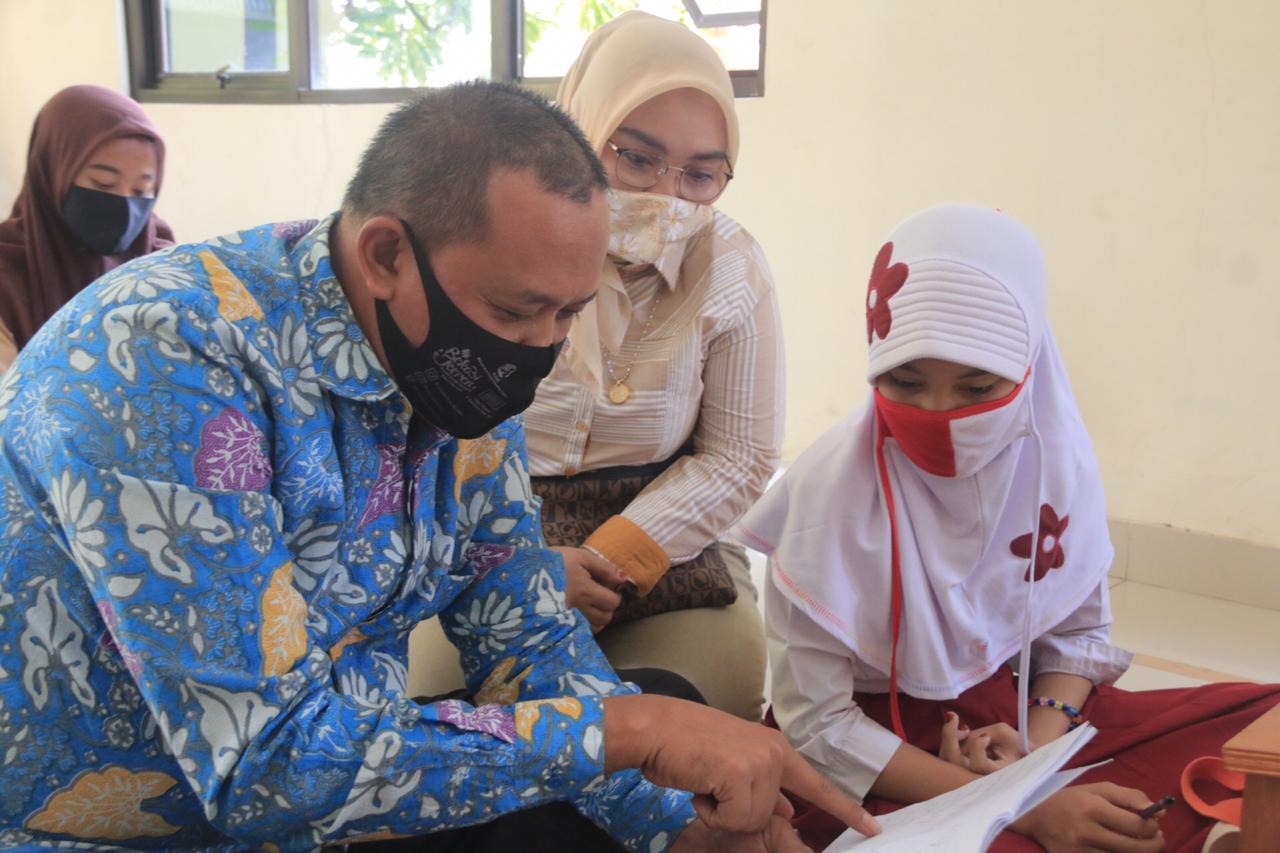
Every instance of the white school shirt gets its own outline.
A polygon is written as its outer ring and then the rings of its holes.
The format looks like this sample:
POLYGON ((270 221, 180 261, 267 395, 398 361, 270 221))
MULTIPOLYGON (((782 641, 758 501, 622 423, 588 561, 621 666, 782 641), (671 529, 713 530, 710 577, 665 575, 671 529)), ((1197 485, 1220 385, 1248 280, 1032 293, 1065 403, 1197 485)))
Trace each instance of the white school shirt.
MULTIPOLYGON (((791 743, 813 766, 856 798, 863 799, 902 742, 894 733, 868 717, 852 698, 855 691, 878 692, 887 690, 889 676, 849 653, 847 646, 792 603, 771 579, 765 584, 766 628, 772 679, 772 709, 779 726, 791 743)), ((1105 579, 1077 610, 1050 631, 1032 643, 1032 673, 1060 672, 1083 676, 1098 684, 1111 684, 1126 671, 1133 655, 1109 643, 1111 617, 1108 588, 1105 579)))

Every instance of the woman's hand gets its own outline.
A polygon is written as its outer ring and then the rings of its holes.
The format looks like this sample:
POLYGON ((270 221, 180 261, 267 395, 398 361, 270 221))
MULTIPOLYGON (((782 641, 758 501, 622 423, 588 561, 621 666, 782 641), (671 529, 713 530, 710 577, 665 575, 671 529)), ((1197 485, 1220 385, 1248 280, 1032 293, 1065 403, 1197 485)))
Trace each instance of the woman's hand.
POLYGON ((581 611, 590 624, 593 632, 598 632, 608 625, 621 601, 620 589, 630 581, 623 572, 606 559, 582 548, 558 547, 550 549, 561 553, 566 569, 566 597, 568 605, 581 611))
POLYGON ((1100 850, 1110 853, 1156 853, 1164 849, 1163 838, 1155 818, 1144 820, 1135 813, 1150 805, 1151 801, 1140 791, 1108 783, 1096 783, 1065 788, 1055 794, 1015 823, 1011 828, 1034 839, 1050 853, 1077 853, 1100 850))
POLYGON ((1025 755, 1021 748, 1021 740, 1016 730, 1004 723, 997 723, 972 731, 962 725, 957 714, 949 711, 947 721, 943 726, 939 754, 942 759, 982 775, 988 774, 1009 765, 1025 755))

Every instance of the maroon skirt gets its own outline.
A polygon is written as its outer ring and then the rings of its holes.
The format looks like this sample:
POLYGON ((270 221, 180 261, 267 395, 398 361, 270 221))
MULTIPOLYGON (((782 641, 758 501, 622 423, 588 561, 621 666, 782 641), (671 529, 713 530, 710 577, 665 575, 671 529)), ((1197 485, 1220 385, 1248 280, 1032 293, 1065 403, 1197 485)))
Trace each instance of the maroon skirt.
MULTIPOLYGON (((1213 821, 1197 814, 1181 800, 1179 785, 1181 771, 1192 760, 1203 755, 1220 755, 1224 743, 1280 701, 1280 685, 1225 683, 1198 687, 1135 692, 1104 686, 1095 689, 1081 711, 1099 732, 1066 766, 1083 766, 1110 759, 1110 763, 1082 774, 1073 784, 1109 782, 1142 791, 1152 801, 1171 793, 1180 797, 1159 819, 1168 853, 1199 853, 1213 821)), ((1003 666, 996 674, 952 700, 932 701, 900 695, 902 722, 910 744, 937 755, 945 715, 953 710, 970 729, 1001 722, 1017 727, 1017 689, 1012 670, 1003 666)), ((806 843, 821 851, 846 829, 836 818, 800 800, 793 823, 806 843)), ((890 728, 889 694, 857 694, 853 697, 869 717, 890 728)), ((992 844, 991 853, 1019 853, 1042 850, 1035 841, 1007 830, 992 844)), ((872 797, 863 804, 872 814, 885 814, 903 805, 872 797)))

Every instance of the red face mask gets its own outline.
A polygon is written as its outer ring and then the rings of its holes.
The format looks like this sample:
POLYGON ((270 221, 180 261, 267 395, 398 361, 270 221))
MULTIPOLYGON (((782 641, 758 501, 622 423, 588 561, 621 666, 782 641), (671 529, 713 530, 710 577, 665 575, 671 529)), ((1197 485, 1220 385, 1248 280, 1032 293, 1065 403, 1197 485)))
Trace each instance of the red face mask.
POLYGON ((874 395, 878 424, 883 436, 894 439, 904 454, 922 471, 941 477, 968 477, 980 470, 1017 437, 1027 432, 1023 419, 1025 406, 1015 404, 1025 386, 1025 381, 1001 399, 949 411, 932 411, 887 399, 876 389, 874 395))
POLYGON ((876 449, 878 475, 887 501, 891 528, 893 589, 891 604, 892 648, 890 670, 890 711, 894 731, 905 740, 897 690, 897 658, 900 641, 903 599, 895 502, 884 451, 884 441, 891 437, 912 463, 927 473, 943 477, 968 477, 978 472, 1019 436, 1030 432, 1026 417, 1027 406, 1019 403, 1026 380, 1025 376, 1023 382, 1002 399, 949 411, 931 411, 889 400, 876 389, 874 395, 880 437, 876 449))

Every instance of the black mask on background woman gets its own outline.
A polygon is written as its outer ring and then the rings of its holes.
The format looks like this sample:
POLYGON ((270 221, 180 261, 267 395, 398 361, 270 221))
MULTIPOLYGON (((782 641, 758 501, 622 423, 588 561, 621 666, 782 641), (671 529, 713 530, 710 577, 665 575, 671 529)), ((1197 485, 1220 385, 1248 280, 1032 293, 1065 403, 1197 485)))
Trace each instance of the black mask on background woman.
POLYGON ((155 204, 155 198, 126 196, 72 185, 63 203, 62 215, 73 235, 89 250, 100 255, 117 255, 128 249, 146 227, 155 204))

